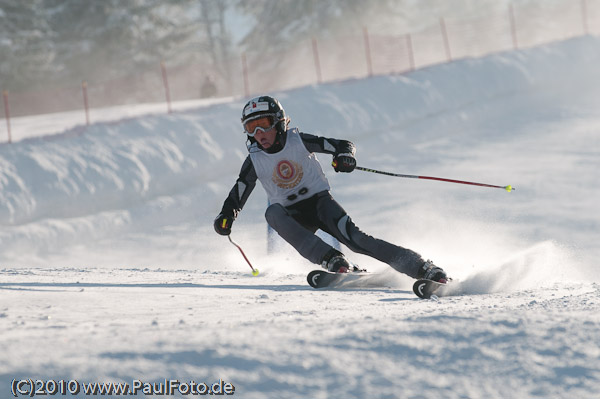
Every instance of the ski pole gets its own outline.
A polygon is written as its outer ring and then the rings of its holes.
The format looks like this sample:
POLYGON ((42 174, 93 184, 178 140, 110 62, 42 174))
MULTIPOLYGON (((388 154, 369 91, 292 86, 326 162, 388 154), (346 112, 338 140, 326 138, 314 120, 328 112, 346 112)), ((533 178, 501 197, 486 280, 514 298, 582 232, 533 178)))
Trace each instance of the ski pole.
POLYGON ((252 275, 254 276, 258 276, 259 272, 259 270, 253 267, 241 247, 231 239, 230 235, 228 235, 229 241, 236 247, 237 247, 240 252, 252 270, 252 275))
POLYGON ((399 174, 381 171, 363 167, 357 166, 355 169, 368 172, 391 176, 397 177, 419 179, 423 179, 463 184, 494 188, 501 188, 509 192, 510 192, 516 189, 510 185, 502 186, 487 184, 471 182, 451 179, 435 177, 413 175, 399 174))

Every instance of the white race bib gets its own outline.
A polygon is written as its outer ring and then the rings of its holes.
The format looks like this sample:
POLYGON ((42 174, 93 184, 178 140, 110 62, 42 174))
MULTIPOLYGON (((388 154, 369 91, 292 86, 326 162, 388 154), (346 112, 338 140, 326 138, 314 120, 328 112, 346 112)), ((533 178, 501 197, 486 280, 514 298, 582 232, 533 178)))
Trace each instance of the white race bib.
POLYGON ((284 148, 279 152, 272 154, 262 151, 251 152, 250 156, 258 177, 266 192, 270 203, 279 203, 286 206, 310 197, 318 192, 331 189, 319 162, 314 153, 310 153, 305 147, 297 128, 287 130, 287 138, 284 148))

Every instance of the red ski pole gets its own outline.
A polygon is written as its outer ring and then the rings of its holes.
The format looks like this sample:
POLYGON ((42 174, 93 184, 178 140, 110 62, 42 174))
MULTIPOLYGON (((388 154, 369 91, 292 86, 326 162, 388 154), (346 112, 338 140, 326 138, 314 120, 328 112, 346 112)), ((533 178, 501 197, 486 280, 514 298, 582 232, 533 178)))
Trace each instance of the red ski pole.
POLYGON ((418 179, 422 179, 440 181, 462 184, 472 185, 485 187, 496 188, 501 188, 509 192, 510 192, 516 189, 510 185, 504 186, 495 185, 480 183, 458 180, 444 178, 425 176, 399 174, 381 171, 357 166, 355 169, 368 172, 391 176, 397 177, 418 179))
POLYGON ((241 247, 237 244, 231 239, 230 235, 228 235, 229 241, 236 247, 237 247, 240 252, 252 270, 252 275, 254 276, 258 276, 259 272, 259 270, 253 267, 241 247))

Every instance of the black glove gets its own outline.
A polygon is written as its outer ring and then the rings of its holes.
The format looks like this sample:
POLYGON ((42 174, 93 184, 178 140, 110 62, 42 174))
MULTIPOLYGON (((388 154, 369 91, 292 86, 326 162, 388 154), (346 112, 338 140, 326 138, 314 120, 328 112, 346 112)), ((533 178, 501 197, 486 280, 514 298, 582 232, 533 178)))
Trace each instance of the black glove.
POLYGON ((333 167, 336 172, 344 172, 348 173, 353 171, 356 166, 356 161, 353 155, 348 153, 341 153, 343 154, 338 154, 334 156, 332 164, 333 167))
POLYGON ((231 227, 234 220, 234 216, 226 216, 221 213, 216 218, 214 221, 214 228, 216 232, 220 235, 231 235, 231 227))

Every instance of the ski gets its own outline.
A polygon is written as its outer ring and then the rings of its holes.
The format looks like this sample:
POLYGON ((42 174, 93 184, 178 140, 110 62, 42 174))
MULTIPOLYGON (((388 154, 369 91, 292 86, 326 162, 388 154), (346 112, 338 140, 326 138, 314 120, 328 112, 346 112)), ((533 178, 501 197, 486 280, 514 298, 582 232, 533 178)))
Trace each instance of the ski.
POLYGON ((440 297, 456 295, 460 295, 461 291, 457 281, 453 283, 451 279, 448 283, 440 283, 435 281, 423 279, 418 279, 413 285, 413 290, 415 294, 419 297, 423 299, 429 299, 433 297, 440 297))
POLYGON ((314 288, 336 288, 347 286, 361 286, 361 282, 367 278, 375 275, 364 270, 345 273, 334 273, 323 270, 312 270, 307 276, 307 280, 309 285, 314 288))

